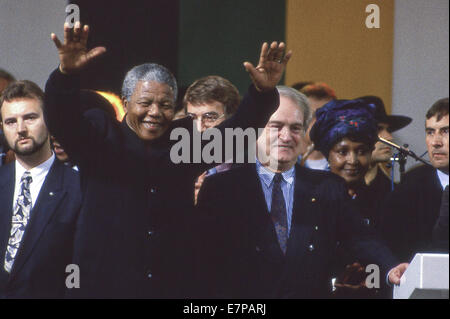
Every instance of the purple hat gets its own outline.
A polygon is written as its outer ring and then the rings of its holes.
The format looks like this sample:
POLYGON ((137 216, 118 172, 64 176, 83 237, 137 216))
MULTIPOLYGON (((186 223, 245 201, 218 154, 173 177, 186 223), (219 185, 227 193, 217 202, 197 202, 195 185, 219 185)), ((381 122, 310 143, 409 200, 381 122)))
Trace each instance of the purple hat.
POLYGON ((316 111, 316 121, 310 132, 311 139, 314 143, 316 149, 320 151, 327 157, 332 147, 341 140, 346 137, 350 137, 359 141, 374 145, 378 138, 376 122, 374 116, 375 107, 359 99, 355 100, 332 100, 316 111))

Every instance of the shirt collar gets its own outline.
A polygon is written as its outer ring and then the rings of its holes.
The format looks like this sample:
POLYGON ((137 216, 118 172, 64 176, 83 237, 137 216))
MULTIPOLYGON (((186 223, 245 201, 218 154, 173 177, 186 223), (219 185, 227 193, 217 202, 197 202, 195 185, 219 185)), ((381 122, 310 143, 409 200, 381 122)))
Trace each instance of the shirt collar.
MULTIPOLYGON (((256 159, 256 166, 258 174, 259 175, 261 179, 268 188, 271 184, 275 175, 276 174, 265 167, 260 163, 258 159, 256 159)), ((286 171, 281 173, 284 181, 291 185, 294 181, 295 173, 295 165, 290 168, 290 169, 286 171)))
POLYGON ((443 172, 438 169, 437 170, 437 174, 443 189, 445 189, 446 186, 449 185, 449 175, 443 172))
POLYGON ((36 177, 47 173, 52 165, 55 159, 55 156, 53 152, 50 158, 39 165, 33 168, 28 170, 23 167, 16 159, 15 163, 16 175, 16 180, 20 181, 21 178, 26 171, 29 171, 34 181, 35 179, 36 181, 36 177))

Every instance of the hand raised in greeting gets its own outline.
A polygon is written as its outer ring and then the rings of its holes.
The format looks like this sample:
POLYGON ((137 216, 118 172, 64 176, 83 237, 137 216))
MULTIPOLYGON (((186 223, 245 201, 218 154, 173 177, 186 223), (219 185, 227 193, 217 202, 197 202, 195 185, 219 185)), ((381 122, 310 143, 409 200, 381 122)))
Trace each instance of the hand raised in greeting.
POLYGON ((78 73, 88 64, 94 59, 106 52, 106 47, 97 47, 90 50, 87 49, 87 43, 89 31, 88 25, 81 26, 79 21, 75 23, 73 30, 66 22, 64 25, 64 41, 62 44, 54 33, 51 34, 51 38, 57 47, 60 61, 60 71, 65 74, 71 74, 78 73))

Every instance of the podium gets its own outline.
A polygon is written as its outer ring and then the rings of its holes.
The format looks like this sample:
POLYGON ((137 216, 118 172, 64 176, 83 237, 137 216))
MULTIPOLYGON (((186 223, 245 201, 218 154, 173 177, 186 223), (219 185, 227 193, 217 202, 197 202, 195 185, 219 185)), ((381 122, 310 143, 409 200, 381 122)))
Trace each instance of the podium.
POLYGON ((422 254, 418 253, 414 257, 401 279, 400 285, 394 287, 393 295, 394 299, 449 299, 449 254, 422 254))

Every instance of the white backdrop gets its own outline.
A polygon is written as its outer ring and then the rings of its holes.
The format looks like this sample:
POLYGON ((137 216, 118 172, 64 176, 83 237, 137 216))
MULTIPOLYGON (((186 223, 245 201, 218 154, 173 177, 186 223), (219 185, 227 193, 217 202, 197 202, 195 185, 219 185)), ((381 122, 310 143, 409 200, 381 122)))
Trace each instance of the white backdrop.
POLYGON ((35 81, 42 89, 50 73, 58 64, 58 56, 50 37, 50 33, 54 32, 61 38, 62 30, 66 15, 65 10, 67 4, 67 0, 0 0, 0 68, 5 69, 18 79, 25 79, 35 81))
MULTIPOLYGON (((438 98, 449 97, 449 0, 395 0, 394 31, 394 60, 393 83, 393 95, 392 114, 408 115, 413 118, 412 124, 395 134, 396 142, 409 144, 411 149, 419 156, 426 151, 424 127, 425 113, 438 98)), ((412 160, 408 160, 408 167, 417 164, 412 160)), ((428 160, 428 156, 423 157, 428 160)))

